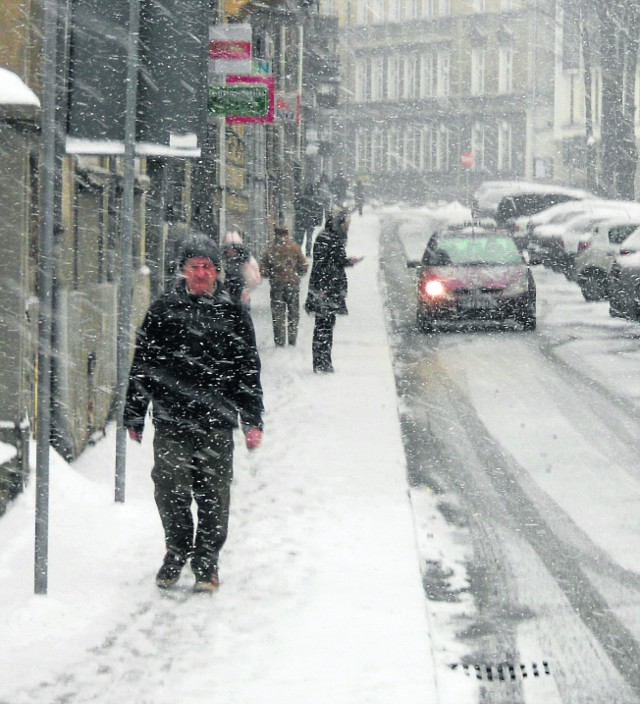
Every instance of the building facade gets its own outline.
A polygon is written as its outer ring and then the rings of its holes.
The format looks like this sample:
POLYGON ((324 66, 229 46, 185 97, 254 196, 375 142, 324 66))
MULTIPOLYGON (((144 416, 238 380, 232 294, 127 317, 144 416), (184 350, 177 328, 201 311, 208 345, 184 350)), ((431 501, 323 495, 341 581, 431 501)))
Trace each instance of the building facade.
POLYGON ((370 194, 381 198, 424 201, 428 197, 462 196, 478 182, 487 178, 554 178, 554 84, 552 79, 555 63, 555 4, 553 0, 355 0, 341 6, 343 60, 345 87, 342 106, 347 144, 355 174, 370 181, 370 194))

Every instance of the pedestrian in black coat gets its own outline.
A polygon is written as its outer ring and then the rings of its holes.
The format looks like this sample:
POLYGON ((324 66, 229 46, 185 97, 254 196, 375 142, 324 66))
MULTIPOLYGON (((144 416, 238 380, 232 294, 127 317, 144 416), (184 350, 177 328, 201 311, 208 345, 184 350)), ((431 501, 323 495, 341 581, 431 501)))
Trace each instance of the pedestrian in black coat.
POLYGON ((196 235, 183 245, 179 261, 180 278, 175 288, 152 303, 138 332, 124 415, 124 425, 133 441, 141 441, 147 409, 151 403, 154 428, 154 464, 152 475, 155 487, 155 498, 165 532, 166 556, 156 578, 157 586, 165 588, 176 583, 183 567, 190 557, 197 590, 215 590, 218 586, 218 556, 227 536, 231 482, 233 474, 233 431, 240 421, 249 450, 258 447, 261 441, 263 407, 259 360, 252 321, 246 307, 233 302, 218 279, 221 263, 218 247, 206 235, 196 235), (191 508, 192 499, 196 500, 198 519, 195 534, 191 508))
POLYGON ((363 258, 347 257, 345 246, 350 222, 347 211, 339 210, 327 216, 324 230, 316 238, 313 251, 313 263, 305 307, 306 313, 315 313, 315 321, 312 345, 313 368, 314 372, 333 372, 332 356, 333 334, 337 314, 344 315, 348 313, 346 302, 348 283, 345 269, 358 263, 363 258))

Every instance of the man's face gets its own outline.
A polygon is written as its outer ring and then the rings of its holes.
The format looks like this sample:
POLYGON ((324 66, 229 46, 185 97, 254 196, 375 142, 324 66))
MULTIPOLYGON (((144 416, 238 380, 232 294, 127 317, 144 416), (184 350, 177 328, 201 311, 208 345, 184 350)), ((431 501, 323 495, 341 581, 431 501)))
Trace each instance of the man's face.
POLYGON ((218 275, 218 271, 212 261, 207 258, 201 257, 189 258, 184 265, 183 270, 187 288, 190 293, 197 296, 212 295, 218 275))

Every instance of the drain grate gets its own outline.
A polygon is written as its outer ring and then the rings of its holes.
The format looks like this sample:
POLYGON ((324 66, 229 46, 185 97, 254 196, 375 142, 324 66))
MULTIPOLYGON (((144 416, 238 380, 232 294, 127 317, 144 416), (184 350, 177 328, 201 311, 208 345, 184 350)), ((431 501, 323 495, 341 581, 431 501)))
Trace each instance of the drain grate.
POLYGON ((542 661, 540 667, 537 662, 533 662, 528 666, 525 664, 501 663, 496 665, 484 664, 461 664, 455 663, 450 665, 450 668, 464 673, 467 677, 474 677, 479 680, 490 681, 498 681, 509 682, 518 679, 526 679, 530 677, 535 678, 552 675, 548 661, 542 661))

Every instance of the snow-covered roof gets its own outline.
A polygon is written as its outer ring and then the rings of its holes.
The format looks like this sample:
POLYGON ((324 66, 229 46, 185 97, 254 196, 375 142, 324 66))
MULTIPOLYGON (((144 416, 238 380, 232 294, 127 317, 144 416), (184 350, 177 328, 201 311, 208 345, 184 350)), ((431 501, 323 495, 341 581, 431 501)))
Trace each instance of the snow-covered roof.
POLYGON ((33 91, 23 82, 21 78, 11 71, 4 68, 0 68, 0 105, 18 105, 40 107, 40 101, 33 91))

